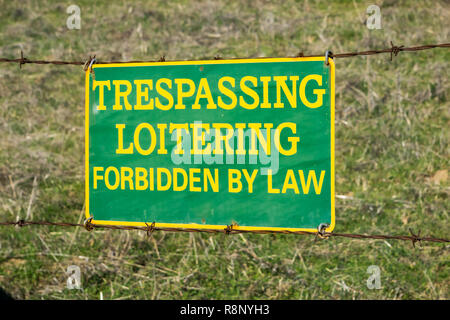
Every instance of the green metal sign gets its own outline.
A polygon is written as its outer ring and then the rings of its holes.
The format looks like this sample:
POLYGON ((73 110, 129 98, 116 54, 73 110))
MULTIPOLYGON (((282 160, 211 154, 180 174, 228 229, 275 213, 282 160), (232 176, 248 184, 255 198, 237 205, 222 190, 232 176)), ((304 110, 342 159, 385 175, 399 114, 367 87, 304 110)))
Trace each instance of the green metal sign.
POLYGON ((327 231, 334 229, 334 65, 332 59, 326 66, 324 57, 307 58, 252 59, 118 64, 95 64, 86 73, 86 215, 95 224, 145 226, 154 222, 156 227, 223 229, 232 224, 234 229, 257 230, 316 230, 322 222, 328 225, 327 231))

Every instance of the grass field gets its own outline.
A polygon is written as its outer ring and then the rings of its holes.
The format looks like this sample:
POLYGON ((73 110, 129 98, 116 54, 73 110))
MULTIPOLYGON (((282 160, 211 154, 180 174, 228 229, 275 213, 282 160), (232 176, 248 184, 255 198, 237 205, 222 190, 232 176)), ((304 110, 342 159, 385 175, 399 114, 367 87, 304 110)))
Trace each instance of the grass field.
MULTIPOLYGON (((415 250, 409 242, 370 240, 333 239, 314 241, 314 237, 281 235, 221 235, 157 232, 148 240, 145 233, 114 230, 87 232, 83 229, 47 227, 0 227, 0 286, 17 299, 99 299, 100 295, 107 299, 449 299, 449 245, 424 243, 415 250), (83 290, 66 289, 68 265, 80 266, 83 290), (366 285, 370 264, 381 268, 381 290, 369 290, 366 285)), ((95 53, 100 60, 156 59, 165 54, 166 60, 222 57, 293 56, 302 51, 306 54, 322 54, 327 50, 338 52, 384 48, 390 43, 407 46, 449 42, 450 4, 444 1, 258 1, 138 1, 127 4, 102 0, 69 2, 0 0, 0 57, 18 58, 21 49, 29 59, 84 60, 95 53), (366 8, 371 4, 379 4, 382 16, 382 30, 370 30, 365 26, 366 8), (74 3, 81 7, 81 30, 68 30, 66 8, 74 3)), ((390 234, 408 234, 410 228, 425 235, 448 238, 449 186, 449 88, 450 52, 447 48, 418 52, 401 52, 391 63, 389 54, 336 60, 336 232, 390 234)), ((0 71, 0 221, 22 219, 83 222, 84 189, 84 74, 81 66, 50 66, 9 64, 1 63, 0 71)))

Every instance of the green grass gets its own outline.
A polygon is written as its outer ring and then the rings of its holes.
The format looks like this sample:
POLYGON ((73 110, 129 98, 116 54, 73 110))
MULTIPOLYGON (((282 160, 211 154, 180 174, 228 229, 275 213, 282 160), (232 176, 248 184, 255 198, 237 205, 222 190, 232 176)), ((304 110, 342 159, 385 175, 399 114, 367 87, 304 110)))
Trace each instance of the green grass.
MULTIPOLYGON (((425 243, 413 250, 411 243, 391 241, 338 239, 315 241, 313 237, 282 235, 219 235, 156 232, 150 240, 144 233, 114 230, 87 232, 82 229, 47 227, 0 227, 0 286, 18 299, 98 299, 102 292, 104 299, 239 299, 449 299, 449 258, 447 245, 425 243), (81 267, 83 290, 66 290, 66 269, 70 264, 81 267), (369 290, 366 285, 369 265, 380 266, 382 290, 369 290)), ((45 1, 0 1, 0 57, 17 58, 22 48, 27 59, 84 60, 95 53, 100 60, 156 59, 165 54, 167 60, 246 56, 292 56, 302 51, 306 54, 323 54, 326 50, 344 52, 388 47, 391 40, 398 46, 448 42, 450 9, 447 2, 404 1, 282 1, 279 5, 261 1, 178 1, 168 4, 164 1, 139 2, 128 5, 106 1, 76 1, 81 9, 81 30, 68 30, 66 24, 68 3, 45 1), (374 2, 381 6, 382 30, 369 30, 365 27, 366 7, 374 2)), ((401 52, 391 63, 389 54, 336 60, 336 194, 348 196, 337 198, 337 232, 407 234, 409 227, 426 235, 448 238, 449 186, 447 174, 449 167, 449 49, 437 49, 413 53, 401 52)), ((84 75, 81 67, 28 65, 0 64, 0 221, 27 217, 37 220, 81 222, 84 202, 84 75)))

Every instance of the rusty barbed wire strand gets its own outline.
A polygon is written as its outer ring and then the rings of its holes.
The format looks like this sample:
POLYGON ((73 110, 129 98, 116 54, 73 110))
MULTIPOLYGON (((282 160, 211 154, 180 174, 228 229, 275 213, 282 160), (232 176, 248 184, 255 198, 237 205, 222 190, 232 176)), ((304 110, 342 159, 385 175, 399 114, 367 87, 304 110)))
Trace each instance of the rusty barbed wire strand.
POLYGON ((223 230, 219 229, 182 228, 156 227, 154 222, 150 225, 146 224, 146 227, 132 226, 106 225, 98 225, 92 224, 88 219, 84 224, 63 222, 31 221, 20 220, 16 221, 6 221, 0 222, 0 226, 15 226, 22 227, 34 225, 69 227, 80 227, 88 229, 86 230, 101 229, 130 230, 146 231, 149 236, 155 231, 182 232, 224 233, 228 235, 231 234, 248 233, 259 234, 285 234, 318 236, 323 239, 334 237, 339 237, 355 239, 394 240, 411 241, 414 247, 417 242, 449 243, 450 239, 431 237, 424 237, 420 236, 420 230, 417 235, 410 230, 411 235, 390 235, 368 234, 360 234, 342 233, 326 232, 318 230, 317 232, 307 231, 273 230, 243 230, 235 229, 230 225, 224 228, 223 230))
MULTIPOLYGON (((391 47, 383 49, 351 52, 333 54, 329 54, 331 58, 344 58, 360 56, 366 56, 387 53, 389 53, 392 61, 393 57, 398 55, 399 52, 409 52, 420 51, 438 48, 450 48, 450 43, 434 44, 406 47, 402 45, 400 46, 395 46, 391 40, 391 47)), ((20 58, 13 59, 7 58, 0 58, 0 63, 18 63, 20 68, 25 64, 35 64, 72 65, 79 65, 86 66, 93 58, 89 57, 87 61, 73 61, 51 60, 32 60, 24 57, 22 50, 20 58)), ((116 64, 125 63, 134 63, 157 62, 167 62, 184 61, 182 60, 166 60, 164 55, 159 58, 154 60, 141 60, 119 61, 96 61, 97 64, 108 64, 112 63, 116 64)), ((218 56, 214 56, 211 60, 219 60, 226 59, 230 60, 245 59, 251 58, 252 59, 257 59, 278 58, 280 57, 244 57, 226 58, 218 56)), ((305 55, 301 52, 296 55, 291 57, 320 57, 323 55, 305 55)), ((200 61, 195 59, 189 61, 200 61)))

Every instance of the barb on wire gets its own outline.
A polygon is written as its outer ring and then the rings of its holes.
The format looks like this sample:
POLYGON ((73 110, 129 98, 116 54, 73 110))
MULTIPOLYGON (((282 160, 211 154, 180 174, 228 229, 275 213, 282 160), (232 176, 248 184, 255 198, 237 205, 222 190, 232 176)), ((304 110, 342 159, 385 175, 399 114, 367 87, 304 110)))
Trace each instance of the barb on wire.
POLYGON ((26 63, 27 59, 25 57, 24 59, 23 52, 21 49, 21 57, 19 63, 19 67, 21 70, 22 65, 26 63))
POLYGON ((412 237, 413 237, 412 242, 413 247, 415 248, 415 243, 417 242, 421 243, 419 242, 423 239, 420 236, 421 230, 419 230, 417 235, 414 233, 413 232, 411 228, 409 230, 412 237))
MULTIPOLYGON (((395 46, 391 40, 391 47, 386 49, 362 51, 332 54, 330 57, 335 58, 345 58, 359 56, 364 56, 389 53, 392 61, 393 57, 398 55, 399 52, 405 51, 409 52, 427 50, 437 48, 450 48, 450 43, 423 45, 410 47, 400 46, 395 46)), ((92 60, 90 56, 88 61, 72 61, 50 60, 31 60, 24 57, 21 50, 21 57, 16 59, 0 58, 0 62, 9 63, 19 63, 20 69, 23 64, 43 64, 66 65, 81 65, 86 67, 86 64, 92 60)), ((133 61, 95 61, 99 64, 120 63, 133 63, 156 62, 166 62, 165 56, 163 56, 155 60, 133 61)), ((305 55, 301 50, 295 57, 317 57, 322 55, 305 55)), ((225 58, 228 59, 243 59, 242 57, 240 58, 225 58)), ((251 57, 254 59, 259 59, 259 57, 251 57)), ((217 60, 217 56, 213 58, 217 60)), ((220 59, 226 59, 221 57, 220 57, 220 59)), ((178 61, 177 59, 172 61, 178 61)))
POLYGON ((22 219, 21 219, 16 222, 16 226, 21 227, 23 227, 25 225, 25 221, 22 219))
POLYGON ((224 229, 226 235, 230 235, 233 230, 233 224, 229 224, 231 225, 227 225, 225 229, 224 227, 224 229))
POLYGON ((331 233, 328 233, 325 231, 326 229, 329 225, 327 224, 321 223, 318 227, 315 239, 316 242, 318 238, 322 239, 326 239, 329 238, 331 233))
POLYGON ((94 57, 89 56, 88 60, 86 60, 85 64, 84 62, 83 70, 86 71, 91 67, 94 62, 96 62, 96 55, 92 56, 94 57))
POLYGON ((391 54, 390 58, 391 62, 393 58, 393 55, 396 56, 397 56, 399 52, 401 52, 404 47, 403 45, 401 46, 394 46, 393 42, 391 41, 390 40, 391 46, 391 54))
POLYGON ((83 225, 85 229, 89 232, 93 230, 94 229, 94 225, 90 222, 94 219, 91 217, 85 220, 83 225))
POLYGON ((155 227, 155 221, 149 226, 146 222, 146 227, 132 226, 104 225, 100 225, 92 224, 90 218, 83 224, 60 222, 36 221, 27 221, 23 220, 13 221, 8 221, 0 222, 0 226, 19 226, 21 227, 35 225, 55 226, 66 227, 81 227, 85 228, 89 231, 95 229, 135 230, 144 231, 151 235, 155 231, 184 232, 196 232, 217 233, 236 234, 243 233, 266 234, 281 234, 308 235, 323 238, 339 237, 355 239, 396 240, 407 241, 411 241, 414 247, 417 242, 449 243, 450 239, 431 237, 424 237, 420 236, 420 230, 417 235, 410 230, 411 235, 380 235, 360 234, 338 233, 324 231, 324 227, 315 232, 311 231, 270 230, 242 230, 233 228, 233 225, 229 225, 222 230, 218 229, 179 228, 155 227))
POLYGON ((147 227, 147 237, 151 237, 152 236, 155 229, 155 222, 154 222, 150 225, 147 224, 149 223, 145 223, 147 227))

